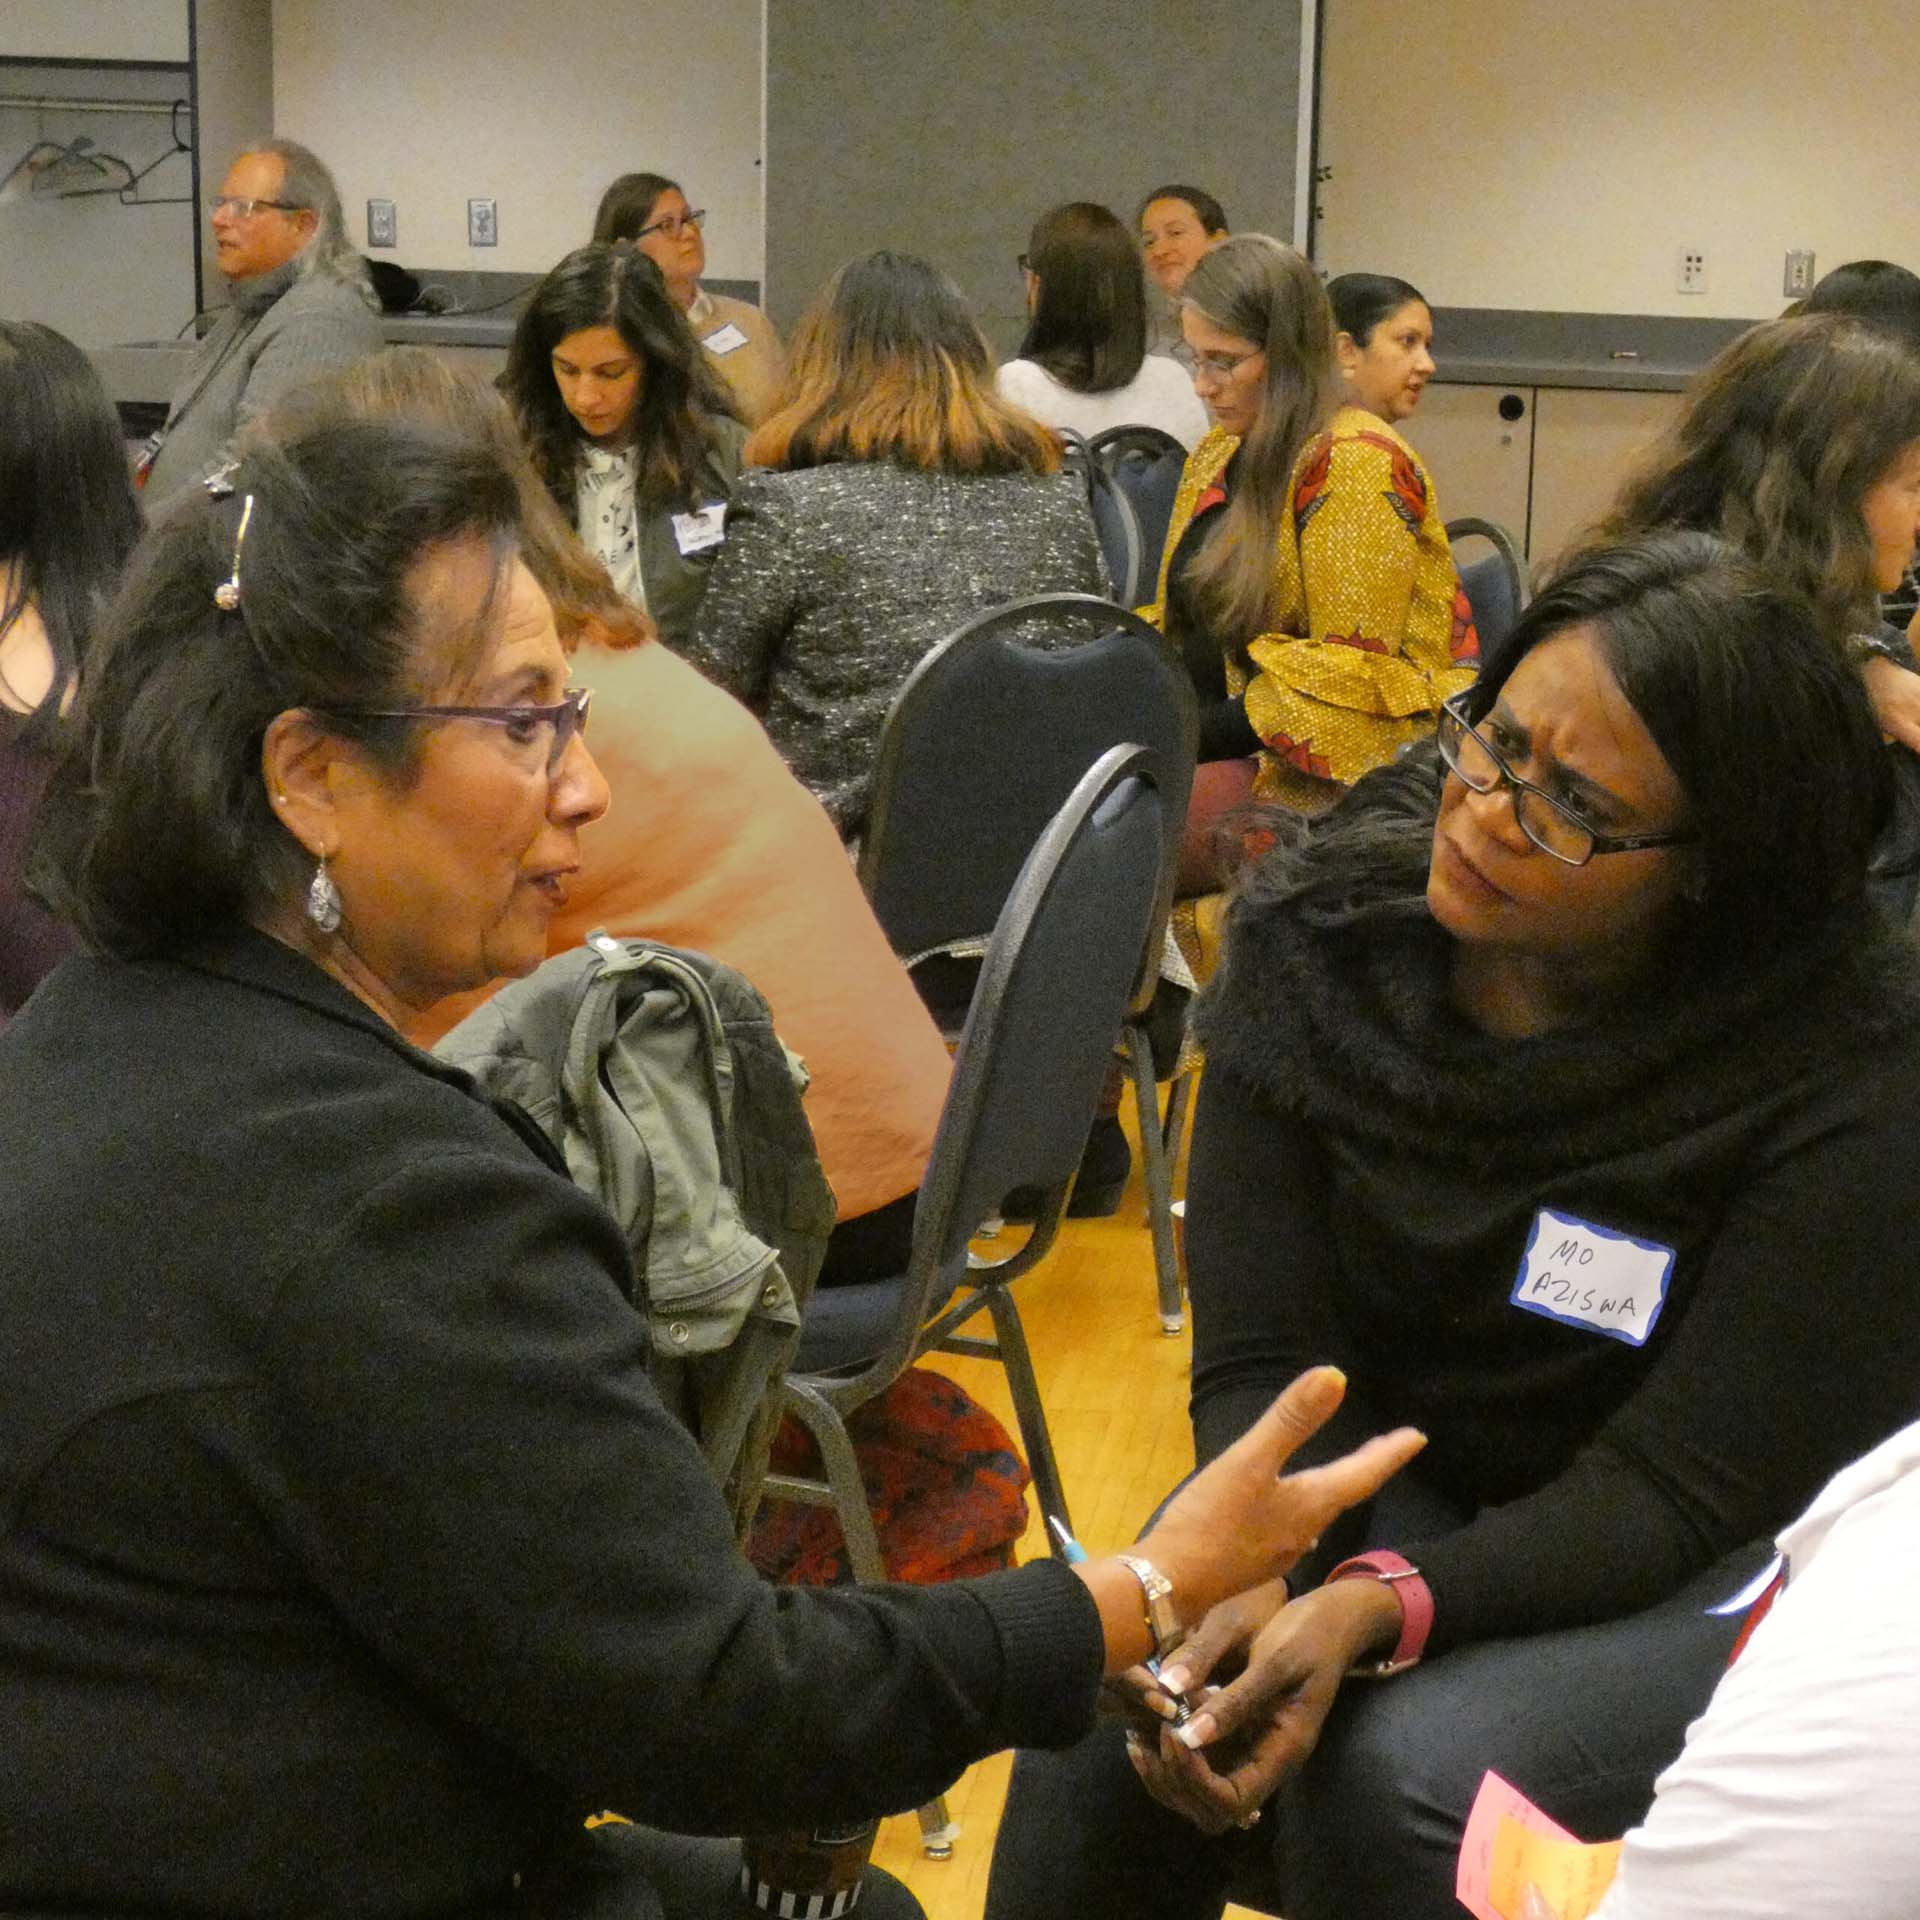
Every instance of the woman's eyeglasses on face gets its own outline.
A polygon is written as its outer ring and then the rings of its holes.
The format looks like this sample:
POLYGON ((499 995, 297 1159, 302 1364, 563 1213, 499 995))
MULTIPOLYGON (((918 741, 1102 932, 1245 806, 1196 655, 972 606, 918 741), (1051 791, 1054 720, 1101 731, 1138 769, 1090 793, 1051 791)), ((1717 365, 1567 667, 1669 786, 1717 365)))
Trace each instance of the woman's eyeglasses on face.
POLYGON ((1647 850, 1691 843, 1697 836, 1678 832, 1620 837, 1604 835, 1543 789, 1517 775, 1502 756, 1463 716, 1464 693, 1442 705, 1437 734, 1439 751, 1445 764, 1471 791, 1487 796, 1504 785, 1511 790, 1516 821, 1530 843, 1569 866, 1584 866, 1595 854, 1647 850))
POLYGON ((1194 356, 1194 373, 1196 377, 1203 372, 1223 380, 1230 379, 1241 367, 1258 356, 1262 350, 1256 349, 1237 354, 1222 352, 1196 352, 1194 356))
POLYGON ((548 778, 557 773, 572 738, 585 732, 592 692, 584 687, 568 687, 560 701, 551 705, 492 706, 434 705, 398 709, 318 708, 313 710, 333 717, 434 722, 461 719, 480 721, 502 728, 510 745, 543 762, 548 778))
POLYGON ((701 229, 707 216, 707 209, 694 209, 682 215, 669 215, 639 230, 633 237, 637 241, 657 233, 666 235, 670 238, 677 238, 683 229, 701 229))

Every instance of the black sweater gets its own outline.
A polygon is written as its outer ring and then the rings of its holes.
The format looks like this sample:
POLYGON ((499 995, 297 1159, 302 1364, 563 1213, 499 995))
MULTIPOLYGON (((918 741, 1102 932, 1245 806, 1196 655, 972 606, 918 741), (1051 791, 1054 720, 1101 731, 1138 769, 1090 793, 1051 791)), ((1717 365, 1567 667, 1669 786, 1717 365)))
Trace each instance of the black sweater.
POLYGON ((556 1172, 525 1117, 494 1108, 290 952, 253 935, 193 964, 66 961, 0 1041, 0 1335, 9 1361, 0 1422, 0 1911, 446 1915, 507 1907, 515 1878, 603 1806, 680 1830, 719 1832, 911 1807, 996 1746, 1067 1741, 1088 1724, 1101 1665, 1098 1619, 1083 1586, 1055 1562, 936 1590, 775 1591, 745 1565, 701 1458, 647 1381, 642 1321, 625 1300, 626 1250, 611 1217, 556 1172))
MULTIPOLYGON (((1240 903, 1201 1024, 1211 1060, 1196 1120, 1188 1205, 1194 1328, 1193 1414, 1201 1459, 1218 1454, 1302 1365, 1332 1359, 1347 1368, 1355 1389, 1313 1456, 1403 1420, 1431 1435, 1415 1471, 1472 1520, 1444 1538, 1393 1542, 1423 1569, 1437 1602, 1430 1648, 1616 1617, 1654 1602, 1722 1555, 1783 1525, 1836 1468, 1920 1413, 1920 1192, 1912 1173, 1920 1098, 1920 1030, 1911 949, 1848 927, 1768 964, 1723 969, 1718 987, 1695 995, 1662 980, 1578 1027, 1528 1041, 1495 1040, 1457 1015, 1447 998, 1451 943, 1411 897, 1359 921, 1297 905, 1240 903), (1665 1307, 1643 1347, 1518 1309, 1510 1300, 1538 1211, 1544 1208, 1675 1250, 1665 1307)), ((1335 1529, 1303 1572, 1310 1580, 1360 1540, 1364 1515, 1335 1529)))

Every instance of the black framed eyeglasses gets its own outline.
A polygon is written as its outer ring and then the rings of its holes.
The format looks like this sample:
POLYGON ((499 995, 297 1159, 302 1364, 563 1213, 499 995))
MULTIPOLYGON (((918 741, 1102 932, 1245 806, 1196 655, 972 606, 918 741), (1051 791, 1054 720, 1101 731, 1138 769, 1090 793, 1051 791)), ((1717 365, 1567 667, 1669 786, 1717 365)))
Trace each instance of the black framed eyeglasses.
POLYGON ((1030 258, 1028 253, 1023 251, 1017 254, 1016 259, 1017 268, 1023 275, 1030 270, 1030 258))
POLYGON ((657 233, 662 233, 674 238, 685 228, 701 229, 707 216, 707 209, 691 209, 683 215, 670 215, 638 230, 634 236, 636 242, 657 233))
POLYGON ((216 215, 225 209, 241 219, 251 218, 257 210, 265 209, 292 212, 312 210, 296 203, 290 203, 268 198, 226 195, 214 195, 205 204, 210 215, 216 215))
POLYGON ((558 770, 572 738, 585 733, 592 692, 588 687, 568 687, 560 701, 551 705, 488 706, 432 705, 398 709, 373 709, 323 706, 312 710, 332 717, 427 722, 462 719, 481 721, 504 728, 509 743, 532 754, 537 747, 544 747, 544 770, 550 779, 558 770))
POLYGON ((1467 721, 1462 710, 1466 697, 1464 693, 1442 704, 1437 733, 1439 752, 1447 767, 1474 793, 1491 794, 1504 785, 1511 790, 1516 821, 1530 843, 1569 866, 1581 867, 1597 854, 1648 850, 1689 844, 1698 837, 1685 831, 1617 837, 1603 834, 1546 791, 1516 774, 1495 747, 1467 721))

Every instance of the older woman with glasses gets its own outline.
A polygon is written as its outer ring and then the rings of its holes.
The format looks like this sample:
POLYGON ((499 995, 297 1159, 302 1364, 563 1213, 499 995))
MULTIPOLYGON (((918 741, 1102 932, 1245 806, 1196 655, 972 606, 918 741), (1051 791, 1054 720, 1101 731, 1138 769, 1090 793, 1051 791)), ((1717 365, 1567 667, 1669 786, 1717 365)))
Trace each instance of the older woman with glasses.
POLYGON ((987 1915, 1216 1916, 1233 1883, 1292 1920, 1451 1916, 1463 1821, 1486 1769, 1497 1770, 1577 1834, 1604 1839, 1634 1824, 1724 1665, 1738 1622, 1714 1617, 1828 1475, 1911 1418, 1920 1347, 1910 1120, 1920 1093, 1920 981, 1864 894, 1890 778, 1862 685, 1806 609, 1715 538, 1678 532, 1588 554, 1536 598, 1498 662, 1444 711, 1437 743, 1360 782, 1346 802, 1253 874, 1231 915, 1225 961, 1198 1021, 1209 1054, 1189 1178, 1195 1444, 1203 1461, 1231 1442, 1300 1353, 1332 1354, 1354 1383, 1345 1418, 1417 1420, 1433 1437, 1421 1462, 1284 1579, 1211 1615, 1161 1675, 1200 1703, 1180 1733, 1097 1736, 1067 1757, 1022 1756, 999 1843, 987 1915))
POLYGON ((769 316, 751 303, 705 290, 700 281, 706 265, 705 238, 707 210, 692 208, 678 183, 658 173, 640 172, 621 175, 607 187, 597 210, 592 237, 595 243, 631 242, 658 265, 672 298, 685 314, 711 367, 726 383, 743 418, 752 426, 767 414, 785 372, 785 354, 769 316))
POLYGON ((1189 1617, 1279 1568, 1418 1448, 1411 1432, 1295 1478, 1278 1469, 1337 1405, 1343 1382, 1320 1368, 1160 1517, 1139 1572, 1120 1559, 1044 1562, 944 1588, 775 1593, 741 1558, 719 1486, 652 1386, 626 1238, 525 1113, 405 1042, 401 1027, 444 994, 535 967, 608 790, 579 730, 586 717, 545 597, 518 556, 519 489, 477 444, 421 428, 349 422, 250 446, 224 498, 190 498, 152 533, 98 637, 34 851, 40 885, 85 938, 0 1038, 0 1337, 10 1361, 0 1448, 1 1908, 20 1913, 709 1915, 739 1899, 737 1847, 675 1847, 675 1886, 710 1862, 704 1885, 661 1902, 643 1889, 658 1864, 646 1831, 581 1827, 602 1807, 687 1835, 839 1822, 916 1804, 997 1745, 1073 1738, 1090 1723, 1098 1684, 1153 1648, 1145 1598, 1164 1579, 1189 1617))

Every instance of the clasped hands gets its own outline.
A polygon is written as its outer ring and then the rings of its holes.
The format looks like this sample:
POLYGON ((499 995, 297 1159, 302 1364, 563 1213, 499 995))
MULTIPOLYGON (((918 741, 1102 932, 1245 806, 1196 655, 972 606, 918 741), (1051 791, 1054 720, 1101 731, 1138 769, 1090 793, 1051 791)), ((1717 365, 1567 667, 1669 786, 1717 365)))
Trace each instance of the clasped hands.
MULTIPOLYGON (((1387 1654, 1401 1630, 1401 1605, 1390 1588, 1373 1579, 1349 1578, 1290 1599, 1285 1577, 1273 1577, 1219 1601, 1168 1660, 1158 1681, 1143 1667, 1133 1667, 1111 1684, 1129 1719, 1128 1752, 1135 1770, 1153 1796, 1209 1834, 1256 1823, 1263 1803, 1312 1750, 1341 1683, 1357 1663, 1387 1654), (1172 1693, 1184 1694, 1196 1709, 1184 1726, 1174 1727, 1172 1693)), ((1331 1414, 1344 1383, 1328 1369, 1295 1381, 1274 1408, 1311 1399, 1310 1431, 1331 1414)), ((1419 1448, 1419 1436, 1403 1432, 1368 1443, 1366 1481, 1368 1493, 1419 1448)), ((1188 1495, 1210 1476, 1202 1475, 1170 1505, 1141 1546, 1151 1553, 1165 1532, 1179 1527, 1188 1495)), ((1340 1508, 1365 1495, 1350 1481, 1340 1508)), ((1332 1469, 1351 1468, 1358 1455, 1332 1469)))

